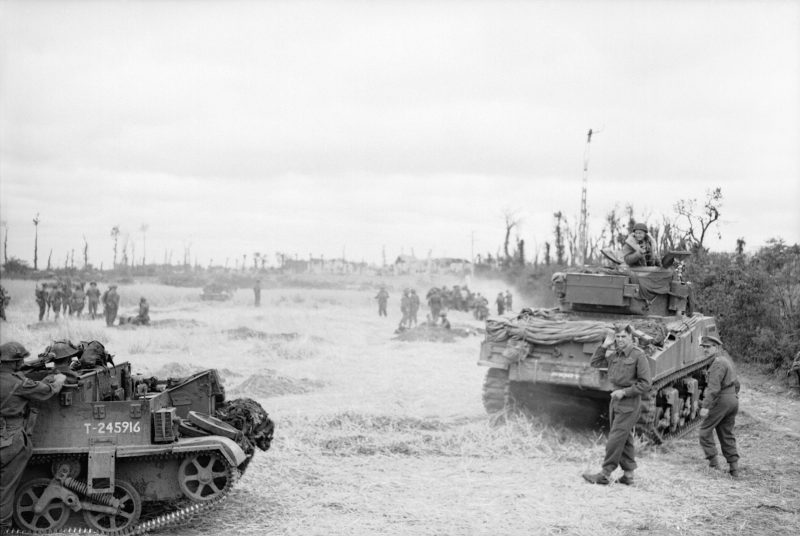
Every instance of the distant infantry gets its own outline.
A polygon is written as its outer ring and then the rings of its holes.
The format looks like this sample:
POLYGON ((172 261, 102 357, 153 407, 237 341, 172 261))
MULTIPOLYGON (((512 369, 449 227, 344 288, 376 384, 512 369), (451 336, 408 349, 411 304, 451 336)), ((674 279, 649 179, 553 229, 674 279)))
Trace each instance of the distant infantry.
POLYGON ((69 279, 68 279, 62 283, 62 314, 66 316, 71 313, 70 308, 72 300, 72 287, 71 283, 69 279))
POLYGON ((0 286, 0 318, 4 321, 8 320, 6 318, 5 309, 10 300, 10 296, 8 296, 7 292, 4 287, 0 286))
POLYGON ((447 317, 447 313, 443 311, 440 314, 441 325, 443 328, 448 330, 451 329, 451 324, 448 319, 447 317))
POLYGON ((632 229, 632 234, 626 238, 622 253, 626 264, 631 267, 658 266, 662 265, 657 255, 657 250, 655 240, 648 234, 648 230, 646 225, 642 223, 636 223, 632 229))
POLYGON ((507 311, 511 312, 513 309, 512 305, 513 303, 513 299, 512 295, 508 289, 507 288, 505 295, 505 307, 507 311))
POLYGON ((261 284, 259 279, 258 278, 255 282, 253 289, 254 293, 254 306, 256 307, 260 307, 261 299, 261 284))
POLYGON ((97 286, 97 282, 91 281, 89 288, 86 292, 86 296, 88 300, 88 311, 90 316, 93 320, 96 318, 97 314, 98 305, 100 301, 100 292, 97 286))
POLYGON ((72 295, 70 310, 70 315, 75 314, 76 318, 80 318, 82 313, 85 306, 85 292, 80 284, 75 285, 72 295))
POLYGON ((401 311, 402 317, 399 326, 402 328, 410 328, 410 318, 411 304, 410 291, 409 289, 405 289, 401 298, 401 311))
POLYGON ((47 302, 47 284, 43 282, 36 286, 35 293, 35 300, 38 306, 39 310, 39 316, 38 318, 39 322, 43 321, 46 310, 47 302))
POLYGON ((389 295, 385 287, 381 286, 378 293, 374 298, 378 300, 378 312, 379 316, 387 317, 387 304, 389 295))
POLYGON ((722 342, 718 337, 708 335, 702 338, 700 344, 706 358, 714 357, 707 374, 707 382, 702 401, 700 415, 703 419, 700 426, 699 440, 710 468, 718 468, 717 453, 714 437, 716 431, 722 453, 729 466, 729 472, 732 477, 739 477, 738 464, 739 457, 734 432, 735 421, 738 410, 738 394, 740 385, 734 365, 730 357, 722 347, 722 342))
POLYGON ((502 292, 499 292, 497 297, 496 300, 497 314, 499 315, 503 315, 505 311, 505 298, 502 292))
POLYGON ((54 284, 50 291, 49 302, 51 309, 54 314, 54 320, 58 320, 60 314, 63 301, 63 292, 61 286, 58 284, 54 284))
POLYGON ((36 381, 29 379, 19 372, 23 359, 30 354, 19 342, 8 342, 0 345, 0 390, 2 397, 0 404, 0 533, 10 532, 13 512, 13 503, 15 492, 34 449, 31 440, 33 420, 28 402, 46 400, 60 392, 66 379, 63 374, 50 375, 41 381, 36 381))
POLYGON ((411 289, 410 294, 410 305, 409 324, 409 328, 413 322, 414 327, 418 325, 417 316, 420 306, 420 300, 417 294, 415 289, 411 289))
POLYGON ((136 324, 145 325, 149 325, 150 321, 149 312, 149 305, 145 297, 141 297, 139 305, 139 309, 138 314, 134 322, 136 324))
POLYGON ((597 368, 607 367, 607 377, 613 388, 610 405, 610 428, 607 440, 604 460, 601 472, 582 474, 583 478, 590 483, 605 485, 609 484, 612 472, 620 465, 625 474, 616 481, 629 486, 634 483, 634 472, 636 468, 633 430, 640 414, 641 396, 651 390, 652 374, 647 358, 644 353, 633 341, 633 329, 629 326, 616 328, 614 333, 609 332, 601 345, 597 347, 590 361, 591 366, 597 368), (611 349, 613 343, 615 348, 611 349))
POLYGON ((112 326, 116 318, 118 311, 120 298, 116 290, 118 285, 112 284, 107 291, 103 294, 102 298, 104 309, 104 313, 107 326, 112 326))
POLYGON ((441 311, 443 303, 442 302, 442 295, 438 288, 434 287, 428 292, 427 297, 429 307, 431 316, 435 322, 439 315, 441 311))

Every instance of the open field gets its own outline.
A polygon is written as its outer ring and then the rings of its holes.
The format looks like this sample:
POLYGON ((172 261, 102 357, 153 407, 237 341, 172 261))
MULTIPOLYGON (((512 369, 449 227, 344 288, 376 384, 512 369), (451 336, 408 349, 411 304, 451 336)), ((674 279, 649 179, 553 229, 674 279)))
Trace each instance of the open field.
MULTIPOLYGON (((800 533, 800 400, 795 393, 775 390, 764 377, 745 375, 737 427, 743 476, 737 480, 706 468, 695 433, 665 446, 643 448, 638 456, 637 486, 590 486, 581 479, 580 473, 599 468, 605 439, 599 431, 566 429, 535 418, 512 416, 502 422, 489 422, 481 403, 481 384, 485 369, 476 366, 480 336, 461 337, 450 343, 394 340, 402 284, 390 288, 389 319, 377 317, 376 286, 328 290, 301 288, 270 288, 262 291, 262 308, 252 308, 252 292, 240 289, 230 302, 202 302, 199 289, 181 289, 152 284, 121 286, 122 314, 134 314, 139 295, 149 298, 153 328, 106 328, 101 319, 37 323, 31 281, 3 281, 13 298, 1 339, 18 341, 37 353, 53 339, 100 340, 119 362, 129 360, 137 371, 157 375, 179 375, 203 368, 219 368, 230 397, 249 396, 258 400, 276 422, 276 439, 270 452, 259 452, 225 504, 208 517, 161 533, 175 536, 212 533, 297 535, 420 534, 721 535, 733 534, 764 535, 800 533)), ((454 327, 483 327, 466 313, 450 312, 454 327)), ((472 286, 490 297, 506 288, 501 283, 479 282, 472 286)), ((514 307, 548 305, 517 299, 514 307)), ((415 285, 423 297, 427 286, 415 285)))

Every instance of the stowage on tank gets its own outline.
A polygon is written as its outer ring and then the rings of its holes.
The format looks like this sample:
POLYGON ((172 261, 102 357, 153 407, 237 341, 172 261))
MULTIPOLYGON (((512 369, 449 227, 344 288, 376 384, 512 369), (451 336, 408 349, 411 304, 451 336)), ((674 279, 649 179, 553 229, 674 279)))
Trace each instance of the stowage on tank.
POLYGON ((635 340, 647 356, 653 379, 652 389, 643 399, 637 431, 655 443, 685 434, 700 422, 699 409, 710 359, 705 359, 700 347, 701 336, 710 335, 718 336, 714 318, 692 311, 691 286, 684 278, 686 252, 670 252, 665 257, 665 267, 628 267, 624 265, 607 267, 587 267, 553 275, 553 290, 561 306, 554 309, 524 309, 515 317, 490 317, 486 323, 486 337, 481 346, 479 365, 489 367, 483 386, 483 400, 486 411, 493 414, 514 406, 522 406, 535 412, 541 410, 551 415, 590 416, 598 423, 607 410, 612 387, 606 376, 606 370, 590 367, 591 357, 610 329, 617 325, 630 325, 634 330, 635 340))
POLYGON ((13 519, 16 533, 49 533, 67 530, 119 535, 140 534, 193 517, 222 500, 246 469, 257 448, 266 451, 272 442, 274 426, 266 411, 252 399, 227 400, 218 373, 213 368, 185 378, 146 378, 132 373, 130 363, 113 364, 113 358, 98 341, 81 342, 56 341, 37 357, 27 358, 23 373, 35 380, 59 370, 69 378, 59 394, 39 405, 32 440, 35 449, 15 495, 13 519))

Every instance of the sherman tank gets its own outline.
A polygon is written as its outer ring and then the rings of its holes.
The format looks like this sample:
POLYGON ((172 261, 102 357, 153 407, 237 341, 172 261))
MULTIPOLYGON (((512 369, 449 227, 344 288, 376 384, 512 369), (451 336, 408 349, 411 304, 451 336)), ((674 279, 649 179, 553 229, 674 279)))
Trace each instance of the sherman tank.
POLYGON ((699 345, 701 336, 718 334, 714 318, 692 311, 691 284, 684 280, 686 252, 671 252, 665 256, 661 267, 629 267, 611 262, 607 266, 587 267, 553 275, 552 286, 559 305, 553 309, 524 309, 515 317, 492 316, 486 322, 486 336, 481 345, 479 365, 488 367, 483 387, 483 401, 486 411, 492 415, 514 406, 534 412, 542 411, 557 419, 562 416, 574 421, 601 423, 607 411, 612 389, 604 369, 590 367, 591 357, 610 329, 617 325, 630 325, 634 330, 634 339, 647 355, 653 378, 651 392, 643 398, 637 432, 656 443, 685 434, 699 423, 700 400, 705 386, 705 374, 712 360, 705 358, 699 345))
POLYGON ((65 340, 52 345, 38 358, 29 358, 25 372, 34 380, 57 371, 69 376, 60 394, 36 406, 36 419, 33 435, 34 452, 15 495, 13 517, 17 533, 87 532, 120 535, 140 534, 188 519, 221 502, 245 470, 257 449, 268 450, 275 426, 261 406, 249 398, 227 401, 218 372, 212 369, 179 379, 146 378, 133 374, 129 363, 116 363, 97 340, 75 346, 65 340))

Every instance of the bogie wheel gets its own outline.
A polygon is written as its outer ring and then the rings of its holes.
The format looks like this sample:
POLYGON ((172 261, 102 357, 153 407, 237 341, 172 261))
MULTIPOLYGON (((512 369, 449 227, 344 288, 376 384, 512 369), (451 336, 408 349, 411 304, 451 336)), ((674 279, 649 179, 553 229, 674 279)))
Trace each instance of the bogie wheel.
POLYGON ((50 479, 44 478, 37 478, 22 484, 17 491, 14 502, 13 518, 18 527, 26 531, 35 532, 56 532, 65 525, 70 515, 71 510, 61 499, 52 500, 45 508, 43 512, 37 514, 34 510, 35 505, 50 483, 50 479))
POLYGON ((122 480, 116 480, 113 495, 120 503, 119 511, 115 514, 87 510, 83 511, 84 520, 93 529, 106 534, 115 534, 124 532, 135 526, 141 513, 142 503, 140 495, 132 485, 122 480))
POLYGON ((496 368, 488 368, 483 386, 483 393, 482 397, 485 410, 490 414, 498 413, 504 410, 509 403, 509 375, 508 370, 496 368))
POLYGON ((185 459, 181 464, 178 470, 179 485, 184 494, 193 501, 203 502, 215 500, 221 496, 232 482, 232 472, 229 463, 217 454, 210 453, 200 453, 185 459))

